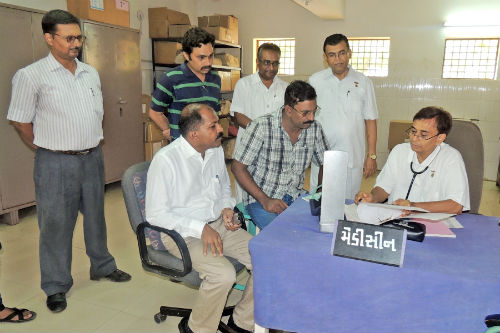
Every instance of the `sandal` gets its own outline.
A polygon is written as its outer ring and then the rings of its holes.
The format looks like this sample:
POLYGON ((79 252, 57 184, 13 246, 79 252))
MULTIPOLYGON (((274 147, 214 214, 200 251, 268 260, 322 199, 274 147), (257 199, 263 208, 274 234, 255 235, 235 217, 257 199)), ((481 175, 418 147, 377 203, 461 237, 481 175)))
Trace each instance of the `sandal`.
POLYGON ((36 318, 36 312, 26 309, 10 308, 13 312, 9 315, 3 319, 0 319, 0 322, 18 323, 30 321, 36 318), (31 317, 27 318, 24 318, 24 314, 23 313, 27 310, 30 314, 31 312, 31 317), (18 320, 14 320, 15 316, 18 316, 18 320))

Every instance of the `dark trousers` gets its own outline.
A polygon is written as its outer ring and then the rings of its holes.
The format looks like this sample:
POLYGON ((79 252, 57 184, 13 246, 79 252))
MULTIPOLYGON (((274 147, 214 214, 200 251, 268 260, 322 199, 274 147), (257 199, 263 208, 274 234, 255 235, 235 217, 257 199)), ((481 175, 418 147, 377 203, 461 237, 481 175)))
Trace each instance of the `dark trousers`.
POLYGON ((37 149, 35 158, 34 177, 37 206, 38 220, 40 232, 39 249, 41 276, 41 287, 47 295, 68 291, 73 283, 71 272, 73 233, 79 210, 84 217, 83 227, 86 252, 90 259, 90 274, 98 276, 108 275, 116 269, 116 262, 107 249, 107 239, 104 212, 104 171, 101 147, 86 155, 70 155, 54 152, 41 148, 37 149))

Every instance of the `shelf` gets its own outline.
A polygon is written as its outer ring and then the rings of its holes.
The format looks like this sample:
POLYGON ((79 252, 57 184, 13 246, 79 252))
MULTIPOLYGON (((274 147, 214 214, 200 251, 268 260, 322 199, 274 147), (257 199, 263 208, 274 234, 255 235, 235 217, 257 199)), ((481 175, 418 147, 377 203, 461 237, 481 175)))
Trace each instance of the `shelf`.
MULTIPOLYGON (((213 65, 212 68, 216 70, 234 70, 241 71, 241 68, 239 67, 234 67, 218 65, 213 65)), ((159 63, 155 63, 155 66, 158 67, 175 67, 180 65, 182 64, 169 64, 159 63)))
MULTIPOLYGON (((220 46, 234 48, 241 48, 241 45, 235 44, 229 42, 217 40, 215 40, 215 47, 220 46)), ((151 38, 153 42, 154 41, 164 41, 177 42, 181 43, 183 38, 181 37, 167 37, 165 38, 151 38)))

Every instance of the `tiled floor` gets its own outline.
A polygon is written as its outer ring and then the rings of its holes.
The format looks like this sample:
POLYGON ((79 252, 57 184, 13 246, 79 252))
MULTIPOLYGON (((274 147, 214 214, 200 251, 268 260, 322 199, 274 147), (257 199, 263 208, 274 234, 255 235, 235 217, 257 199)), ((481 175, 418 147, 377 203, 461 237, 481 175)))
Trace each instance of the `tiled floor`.
MULTIPOLYGON (((21 222, 15 226, 0 225, 0 240, 4 248, 0 251, 0 290, 6 305, 32 309, 39 314, 35 321, 19 324, 0 323, 0 332, 176 332, 179 319, 173 317, 160 324, 153 322, 153 316, 159 309, 159 305, 190 306, 196 296, 196 291, 183 285, 175 283, 143 270, 140 263, 135 237, 129 225, 119 183, 107 186, 105 206, 108 229, 108 245, 120 268, 133 275, 132 282, 117 284, 107 281, 89 281, 89 262, 85 252, 82 229, 82 217, 78 219, 73 242, 73 270, 74 285, 68 295, 68 307, 63 313, 53 314, 45 307, 45 296, 40 287, 40 278, 38 256, 38 229, 35 208, 28 208, 21 211, 21 222)), ((500 216, 499 191, 493 182, 485 182, 481 207, 481 214, 500 216)), ((374 177, 363 181, 363 189, 370 189, 374 182, 374 177)), ((234 290, 229 301, 233 303, 240 296, 241 292, 234 290)), ((237 277, 243 284, 246 277, 246 272, 237 277)))

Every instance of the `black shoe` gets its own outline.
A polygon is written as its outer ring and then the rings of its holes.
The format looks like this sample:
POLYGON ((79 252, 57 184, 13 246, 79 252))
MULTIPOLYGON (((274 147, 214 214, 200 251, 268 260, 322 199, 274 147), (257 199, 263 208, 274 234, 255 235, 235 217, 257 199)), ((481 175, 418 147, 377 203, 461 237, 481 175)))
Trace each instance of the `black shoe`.
POLYGON ((179 331, 181 333, 195 333, 189 328, 188 324, 188 321, 189 317, 183 317, 179 323, 178 325, 179 331))
POLYGON ((125 282, 131 280, 131 275, 118 269, 116 269, 116 270, 109 274, 103 277, 92 275, 90 277, 91 280, 99 280, 100 278, 104 278, 108 279, 113 282, 125 282))
POLYGON ((67 305, 65 293, 57 293, 47 297, 47 299, 46 304, 50 311, 54 312, 55 313, 61 312, 66 309, 67 305))
POLYGON ((230 315, 229 320, 228 318, 227 326, 231 327, 230 328, 236 332, 241 333, 252 333, 252 331, 244 330, 246 329, 241 328, 234 323, 233 319, 233 315, 230 315))

